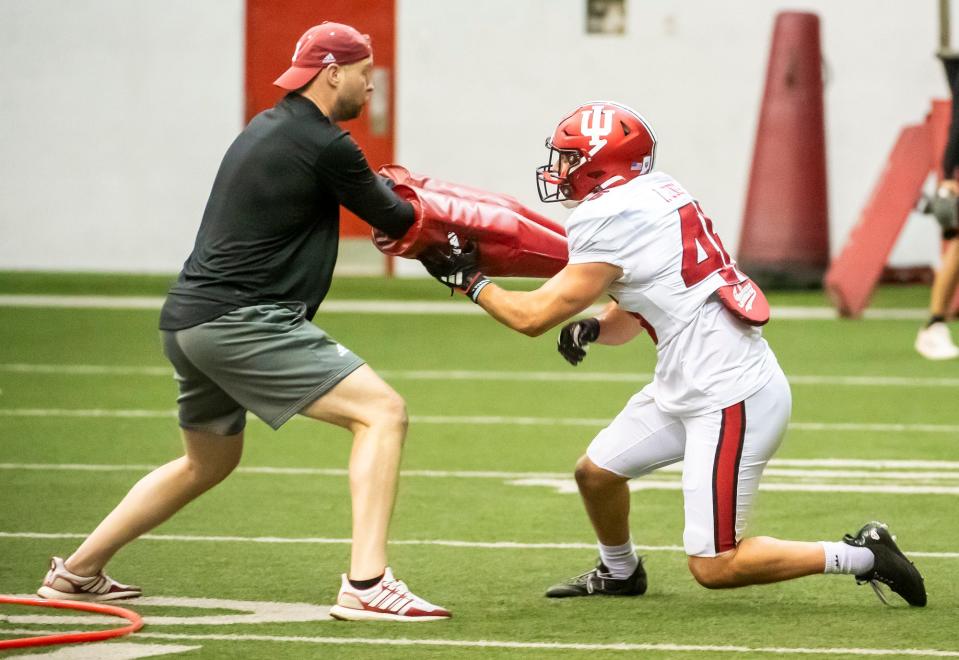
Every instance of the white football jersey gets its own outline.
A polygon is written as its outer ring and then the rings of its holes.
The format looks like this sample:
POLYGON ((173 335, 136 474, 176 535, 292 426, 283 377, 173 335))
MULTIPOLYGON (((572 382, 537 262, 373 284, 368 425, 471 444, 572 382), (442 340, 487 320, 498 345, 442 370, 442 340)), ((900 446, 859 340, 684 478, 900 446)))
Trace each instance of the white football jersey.
POLYGON ((566 226, 571 264, 601 262, 620 266, 624 275, 609 286, 608 292, 623 309, 638 316, 657 345, 657 363, 654 381, 646 388, 661 410, 671 414, 693 415, 727 407, 758 391, 778 369, 776 358, 761 335, 761 329, 743 323, 727 311, 715 294, 717 289, 746 279, 726 252, 711 223, 697 203, 677 181, 663 172, 653 172, 601 193, 581 203, 570 216, 566 226))

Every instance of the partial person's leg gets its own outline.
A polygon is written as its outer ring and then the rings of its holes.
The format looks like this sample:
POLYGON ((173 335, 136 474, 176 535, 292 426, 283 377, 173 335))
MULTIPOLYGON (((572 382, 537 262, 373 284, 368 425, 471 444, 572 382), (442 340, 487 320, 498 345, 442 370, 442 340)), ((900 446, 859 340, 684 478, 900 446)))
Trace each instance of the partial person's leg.
POLYGON ((387 538, 396 495, 400 463, 408 422, 404 400, 366 364, 353 371, 330 390, 300 412, 305 415, 341 426, 353 432, 353 445, 349 467, 353 517, 352 550, 350 572, 342 576, 337 602, 330 610, 331 617, 344 620, 433 621, 451 618, 450 612, 412 593, 404 583, 396 579, 387 564, 387 538))
POLYGON ((156 469, 138 481, 117 506, 65 562, 66 568, 74 574, 88 576, 97 575, 120 548, 165 521, 191 501, 227 477, 239 463, 243 446, 243 433, 225 436, 183 428, 185 455, 156 469))
POLYGON ((353 518, 353 541, 349 578, 355 581, 369 580, 383 575, 387 562, 386 548, 390 521, 395 500, 400 462, 408 423, 405 404, 402 398, 366 364, 351 373, 332 389, 303 410, 302 414, 346 428, 354 435, 349 468, 353 518))
POLYGON ((183 432, 185 451, 183 456, 156 469, 140 480, 116 507, 65 562, 57 557, 53 557, 51 568, 37 594, 49 598, 69 598, 77 600, 107 600, 140 596, 139 588, 120 584, 101 574, 104 566, 123 546, 166 520, 188 503, 230 474, 242 456, 245 411, 188 358, 181 349, 178 333, 163 332, 164 352, 175 368, 174 374, 179 386, 179 420, 183 432))
POLYGON ((779 446, 789 418, 791 403, 788 383, 780 371, 763 389, 739 403, 718 412, 686 419, 687 443, 683 478, 686 515, 684 539, 690 571, 699 583, 708 588, 728 588, 775 582, 821 573, 853 574, 859 582, 870 582, 884 600, 877 584, 886 584, 912 605, 926 605, 926 595, 922 577, 896 545, 886 526, 880 523, 867 523, 855 536, 845 535, 841 542, 809 542, 787 541, 766 537, 743 538, 747 519, 754 502, 763 468, 779 446))
MULTIPOLYGON (((350 579, 363 581, 381 577, 386 566, 386 539, 395 496, 400 457, 407 427, 405 404, 401 397, 374 373, 361 359, 306 319, 304 305, 264 304, 237 309, 210 322, 164 337, 165 347, 179 374, 208 378, 236 405, 249 410, 276 429, 298 413, 348 429, 355 436, 350 464, 350 480, 353 503, 354 530, 350 579)), ((181 419, 184 402, 181 394, 181 419)))
POLYGON ((840 542, 809 542, 787 541, 766 537, 752 537, 743 539, 737 547, 714 557, 688 556, 690 570, 699 583, 708 588, 718 589, 776 582, 817 574, 828 573, 854 575, 858 583, 870 583, 882 602, 889 603, 879 584, 888 586, 911 605, 925 607, 927 598, 922 576, 897 546, 894 538, 883 523, 871 522, 862 527, 856 535, 845 535, 840 542))
POLYGON ((761 390, 744 401, 717 412, 686 419, 687 442, 683 477, 686 517, 684 539, 690 571, 701 585, 711 588, 733 587, 777 581, 823 572, 825 563, 824 552, 821 544, 787 541, 764 537, 742 539, 749 513, 753 507, 763 469, 780 444, 788 422, 791 406, 790 387, 780 372, 761 390))
POLYGON ((734 548, 714 557, 688 556, 688 562, 691 573, 702 586, 713 589, 737 587, 758 584, 777 582, 824 572, 825 560, 823 547, 820 543, 810 542, 784 541, 770 537, 752 537, 744 539, 734 548))
POLYGON ((450 613, 410 593, 404 582, 395 579, 387 565, 386 545, 395 496, 402 448, 408 426, 404 400, 354 354, 307 320, 304 304, 259 304, 235 310, 211 322, 176 333, 176 344, 168 349, 173 356, 179 348, 189 365, 200 368, 231 400, 277 429, 298 413, 345 428, 353 434, 353 449, 350 461, 350 482, 353 512, 353 539, 350 572, 341 576, 341 588, 330 616, 351 620, 364 619, 410 621, 449 619, 450 613))
POLYGON ((600 544, 608 546, 617 546, 627 543, 630 538, 629 520, 630 506, 629 478, 600 467, 593 463, 587 454, 578 460, 574 473, 578 488, 586 511, 600 544))
MULTIPOLYGON (((742 538, 749 514, 755 502, 763 469, 780 444, 788 423, 791 409, 791 396, 785 376, 780 371, 764 388, 744 401, 718 412, 685 420, 688 438, 684 474, 684 490, 686 497, 686 527, 684 538, 690 570, 699 583, 709 588, 725 588, 781 581, 824 572, 826 568, 826 553, 822 543, 789 541, 766 537, 742 538)), ((871 555, 866 549, 842 546, 843 560, 861 572, 871 567, 871 555)))
POLYGON ((959 238, 950 240, 942 257, 942 262, 934 277, 930 297, 930 316, 926 325, 919 330, 914 345, 916 350, 924 357, 931 360, 944 360, 959 357, 959 349, 953 341, 946 322, 952 310, 950 308, 959 280, 959 238))
POLYGON ((685 443, 685 432, 679 419, 665 414, 657 408, 653 399, 641 391, 633 396, 615 419, 595 437, 576 466, 575 476, 586 510, 601 545, 620 545, 629 541, 629 529, 630 495, 627 482, 682 459, 685 443))
POLYGON ((141 479, 66 561, 58 557, 52 557, 50 569, 36 594, 44 598, 90 601, 105 601, 138 597, 143 593, 139 587, 120 583, 103 574, 102 569, 122 547, 166 520, 194 499, 230 474, 240 460, 243 438, 242 432, 227 436, 184 429, 185 455, 156 469, 141 479))
POLYGON ((646 577, 635 551, 629 529, 630 497, 628 480, 648 473, 658 468, 676 462, 683 457, 684 431, 680 421, 659 411, 652 398, 641 392, 633 397, 609 426, 598 434, 576 466, 575 477, 588 516, 597 536, 600 562, 594 570, 551 587, 546 592, 547 597, 567 597, 597 594, 638 595, 646 591, 646 577))
POLYGON ((959 280, 959 238, 950 240, 942 256, 941 266, 936 273, 932 287, 930 299, 930 316, 934 319, 948 319, 951 312, 950 305, 953 299, 959 280))

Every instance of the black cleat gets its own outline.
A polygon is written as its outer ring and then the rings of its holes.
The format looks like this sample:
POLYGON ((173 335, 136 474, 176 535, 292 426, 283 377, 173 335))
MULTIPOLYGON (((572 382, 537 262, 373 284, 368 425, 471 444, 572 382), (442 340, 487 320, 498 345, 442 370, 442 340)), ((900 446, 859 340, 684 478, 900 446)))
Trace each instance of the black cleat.
POLYGON ((854 577, 859 584, 869 583, 884 604, 889 604, 878 583, 885 584, 912 606, 924 607, 927 602, 927 596, 922 575, 899 549, 886 524, 874 521, 863 526, 855 536, 847 535, 843 536, 843 542, 852 546, 865 547, 873 552, 875 559, 874 568, 863 574, 854 577))
POLYGON ((612 578, 604 564, 599 560, 595 569, 570 579, 562 583, 554 585, 547 589, 545 596, 551 598, 560 598, 599 595, 626 596, 636 596, 644 594, 647 588, 647 577, 641 560, 632 575, 624 579, 618 579, 612 578))

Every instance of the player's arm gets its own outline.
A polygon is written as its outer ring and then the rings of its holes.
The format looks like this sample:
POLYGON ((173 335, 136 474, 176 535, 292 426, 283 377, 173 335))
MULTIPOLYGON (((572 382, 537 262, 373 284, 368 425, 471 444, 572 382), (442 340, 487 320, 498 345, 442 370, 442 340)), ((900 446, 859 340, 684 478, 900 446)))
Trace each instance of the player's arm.
POLYGON ((612 282, 622 276, 622 270, 617 266, 602 262, 570 264, 533 292, 508 291, 494 284, 484 276, 479 267, 479 251, 475 244, 469 243, 461 248, 451 242, 451 251, 447 252, 437 247, 422 253, 418 257, 431 275, 450 288, 464 293, 502 324, 529 336, 538 336, 547 330, 579 313, 598 299, 612 282))
POLYGON ((581 312, 601 297, 611 283, 622 276, 622 269, 612 264, 597 262, 569 265, 535 291, 523 292, 506 290, 492 283, 482 288, 475 298, 475 302, 501 323, 528 336, 538 336, 562 322, 581 312))
POLYGON ((630 341, 644 330, 636 316, 624 310, 615 302, 610 302, 596 318, 599 323, 599 332, 595 343, 607 345, 621 345, 630 341))
POLYGON ((578 320, 567 324, 562 328, 557 341, 557 350, 571 365, 576 366, 585 358, 588 346, 591 342, 609 345, 621 345, 631 340, 642 330, 642 326, 636 317, 620 308, 617 302, 610 302, 597 317, 578 320))

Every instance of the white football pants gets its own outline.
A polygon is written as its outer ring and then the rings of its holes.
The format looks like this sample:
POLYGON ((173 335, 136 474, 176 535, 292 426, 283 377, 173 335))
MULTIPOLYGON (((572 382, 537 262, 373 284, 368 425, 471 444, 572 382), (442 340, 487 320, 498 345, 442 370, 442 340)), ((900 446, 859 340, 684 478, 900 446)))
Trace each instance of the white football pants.
POLYGON ((619 415, 598 434, 587 449, 587 456, 598 467, 628 478, 640 477, 662 467, 683 460, 682 486, 685 512, 684 547, 687 555, 710 557, 735 548, 742 537, 764 467, 781 443, 791 413, 791 392, 784 374, 779 369, 764 387, 741 402, 718 411, 687 417, 666 414, 658 409, 653 398, 641 392, 633 396, 619 415))

